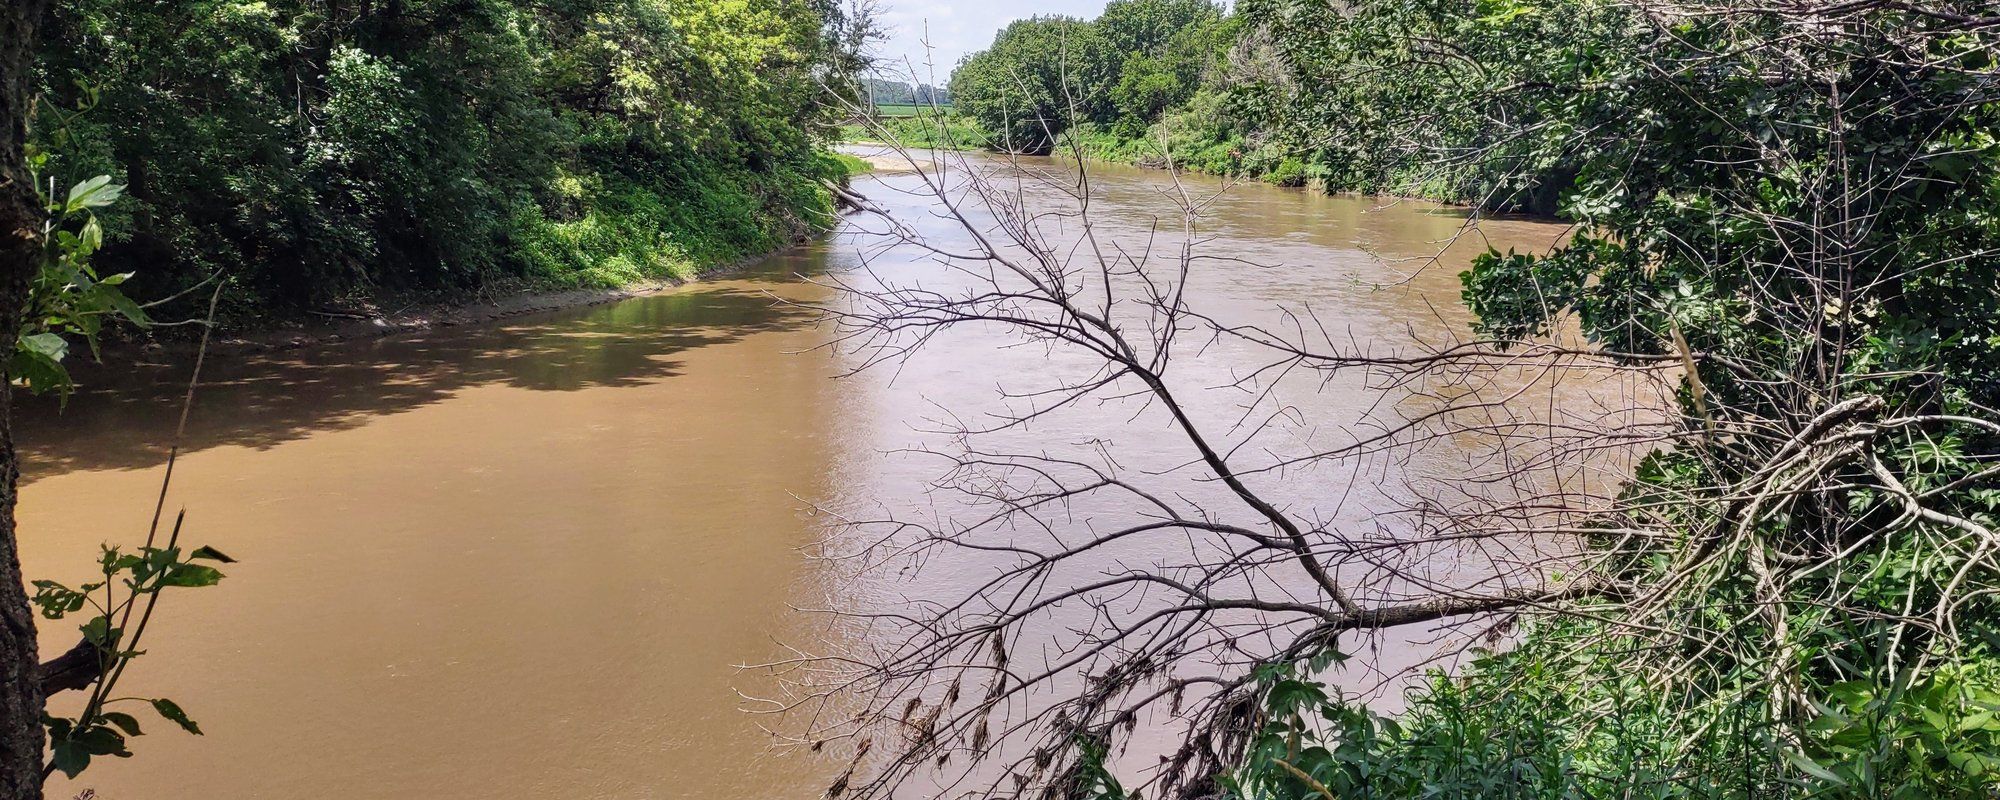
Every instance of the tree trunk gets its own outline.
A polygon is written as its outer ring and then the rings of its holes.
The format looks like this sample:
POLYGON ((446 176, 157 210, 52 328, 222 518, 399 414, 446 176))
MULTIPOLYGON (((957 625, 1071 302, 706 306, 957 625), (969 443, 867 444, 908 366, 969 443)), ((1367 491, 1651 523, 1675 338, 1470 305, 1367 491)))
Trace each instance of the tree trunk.
MULTIPOLYGON (((42 796, 43 730, 40 720, 43 704, 35 626, 20 568, 14 518, 18 464, 11 436, 11 391, 8 381, 0 378, 0 800, 37 800, 42 796)), ((38 26, 47 5, 46 0, 0 0, 0 359, 13 352, 32 276, 41 259, 43 210, 26 168, 24 148, 31 96, 33 57, 38 26)))

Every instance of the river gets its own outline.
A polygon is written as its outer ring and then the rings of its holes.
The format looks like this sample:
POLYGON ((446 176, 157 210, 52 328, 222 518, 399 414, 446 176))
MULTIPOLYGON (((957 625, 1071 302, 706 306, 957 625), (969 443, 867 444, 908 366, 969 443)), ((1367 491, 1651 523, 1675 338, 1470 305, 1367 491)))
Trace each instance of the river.
MULTIPOLYGON (((175 698, 207 733, 193 738, 148 715, 132 760, 100 761, 77 781, 54 780, 51 798, 94 789, 103 800, 203 798, 818 798, 836 767, 805 751, 776 751, 741 697, 770 689, 761 673, 739 670, 825 636, 828 620, 793 608, 848 603, 863 589, 844 585, 806 551, 827 529, 815 506, 920 506, 930 467, 892 456, 938 408, 989 403, 999 375, 1036 366, 1038 357, 974 335, 945 338, 904 369, 843 377, 855 356, 823 346, 831 333, 792 301, 825 301, 831 291, 809 278, 850 271, 868 248, 859 217, 831 236, 727 276, 623 302, 400 337, 211 361, 189 420, 170 505, 187 511, 187 538, 237 557, 221 586, 170 595, 123 689, 175 698)), ((1309 301, 1362 339, 1462 327, 1456 273, 1475 246, 1465 241, 1421 271, 1406 259, 1434 252, 1464 221, 1453 209, 1240 185, 1220 196, 1204 216, 1214 246, 1251 263, 1195 278, 1196 295, 1208 307, 1252 315, 1279 302, 1309 301)), ((86 581, 101 542, 139 542, 157 490, 188 366, 174 362, 95 380, 60 410, 40 402, 22 410, 21 540, 27 576, 86 581)), ((1162 173, 1109 167, 1096 170, 1096 214, 1137 232, 1164 212, 1162 173)), ((902 217, 949 236, 904 173, 857 178, 856 188, 902 217)), ((1500 220, 1485 225, 1479 246, 1544 248, 1562 234, 1556 225, 1500 220)), ((1129 417, 1109 408, 1038 435, 1115 434, 1129 417)), ((1337 387, 1310 402, 1329 413, 1371 402, 1359 387, 1337 387)), ((877 268, 916 275, 935 266, 915 256, 888 256, 877 268)), ((76 641, 68 624, 47 623, 42 638, 50 655, 76 641)), ((1220 182, 1189 178, 1196 192, 1215 192, 1220 182)), ((901 591, 922 595, 925 574, 901 591)))

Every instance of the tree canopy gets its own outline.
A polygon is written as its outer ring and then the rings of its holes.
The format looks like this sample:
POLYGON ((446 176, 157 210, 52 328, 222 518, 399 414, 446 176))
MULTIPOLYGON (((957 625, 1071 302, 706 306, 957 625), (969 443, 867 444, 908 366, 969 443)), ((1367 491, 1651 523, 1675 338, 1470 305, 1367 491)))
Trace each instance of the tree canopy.
POLYGON ((236 287, 225 300, 224 316, 361 301, 381 293, 482 290, 492 284, 599 285, 676 273, 770 247, 824 221, 827 202, 815 185, 826 170, 815 149, 834 121, 824 79, 839 81, 844 63, 836 5, 818 0, 726 0, 709 4, 654 0, 408 0, 374 3, 83 0, 52 15, 40 62, 43 116, 35 123, 36 146, 54 156, 47 169, 66 181, 103 173, 128 186, 127 201, 104 215, 109 244, 100 257, 110 272, 134 270, 144 295, 165 296, 214 274, 227 273, 236 287))
POLYGON ((955 71, 950 85, 959 112, 985 125, 995 145, 1014 152, 1045 154, 1054 148, 1059 137, 1075 123, 1100 117, 1110 107, 1107 91, 1116 77, 1116 50, 1099 28, 1084 20, 1061 15, 1020 19, 998 33, 991 48, 968 57, 955 71))
POLYGON ((999 32, 991 48, 971 55, 954 73, 952 87, 963 111, 985 127, 994 146, 1025 153, 1046 154, 1075 126, 1117 126, 1125 137, 1135 138, 1169 111, 1189 103, 1207 79, 1225 43, 1231 39, 1231 27, 1219 6, 1205 0, 1116 0, 1095 20, 1043 16, 1018 21, 999 32))

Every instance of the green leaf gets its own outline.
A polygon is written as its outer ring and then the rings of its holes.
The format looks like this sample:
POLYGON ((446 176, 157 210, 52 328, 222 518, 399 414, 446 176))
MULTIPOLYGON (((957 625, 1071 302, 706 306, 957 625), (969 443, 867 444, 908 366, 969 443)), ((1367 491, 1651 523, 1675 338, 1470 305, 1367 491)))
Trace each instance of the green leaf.
POLYGON ((91 643, 100 647, 109 647, 117 637, 119 630, 110 626, 108 617, 100 615, 93 618, 79 628, 85 639, 91 643))
POLYGON ((23 349, 38 354, 54 361, 60 361, 66 357, 68 344, 62 336, 48 332, 43 332, 20 337, 19 346, 23 349))
POLYGON ((193 564, 179 564, 168 570, 158 583, 159 586, 192 587, 202 587, 216 585, 225 575, 212 567, 193 564))
POLYGON ((130 736, 136 736, 143 735, 139 725, 134 717, 122 712, 111 712, 107 711, 99 715, 106 721, 116 726, 126 734, 130 736))
POLYGON ((100 175, 77 184, 71 188, 65 206, 68 211, 73 212, 88 208, 94 208, 106 206, 116 201, 122 193, 124 186, 112 184, 110 175, 100 175))
POLYGON ((189 555, 190 560, 201 559, 213 560, 225 563, 236 563, 235 559, 209 546, 201 546, 189 555))
POLYGON ((150 701, 155 710, 164 718, 178 725, 189 733, 196 735, 203 735, 197 724, 187 716, 183 710, 175 703, 169 699, 159 698, 150 701))
POLYGON ((88 600, 86 593, 102 584, 87 584, 80 590, 72 589, 54 581, 38 580, 33 582, 36 591, 31 601, 46 619, 60 619, 69 613, 82 609, 88 600))
POLYGON ((1328 702, 1328 697, 1322 687, 1316 683, 1294 680, 1282 680, 1273 685, 1267 699, 1267 707, 1280 713, 1292 713, 1303 709, 1317 707, 1328 702))
POLYGON ((88 767, 91 756, 77 744, 66 739, 51 741, 52 760, 55 767, 67 777, 73 779, 88 767))
POLYGON ((1996 765, 1996 759, 1995 755, 1970 752, 1953 751, 1945 754, 1947 762, 1967 775, 1976 778, 1987 774, 1993 771, 1996 765))
POLYGON ((1317 673, 1323 671, 1336 664, 1344 663, 1349 659, 1348 655, 1332 647, 1327 647, 1310 659, 1307 668, 1309 673, 1317 673))
POLYGON ((1960 732, 1982 731, 2000 731, 2000 721, 1996 721, 1995 713, 1990 710, 1974 713, 1960 720, 1957 727, 1960 732))
POLYGON ((91 218, 84 225, 79 237, 75 255, 80 256, 88 256, 101 248, 103 243, 103 232, 102 227, 95 218, 91 218))
POLYGON ((66 393, 73 385, 70 375, 59 359, 51 357, 24 338, 17 342, 16 348, 8 363, 8 379, 21 382, 31 393, 41 394, 52 391, 66 393))
POLYGON ((143 326, 151 324, 152 320, 139 305, 123 293, 109 284, 100 283, 97 290, 100 297, 114 310, 129 321, 137 325, 143 326))
POLYGON ((1848 783, 1845 778, 1821 765, 1815 761, 1798 752, 1788 750, 1784 752, 1785 758, 1801 770, 1812 776, 1837 786, 1844 786, 1848 783))

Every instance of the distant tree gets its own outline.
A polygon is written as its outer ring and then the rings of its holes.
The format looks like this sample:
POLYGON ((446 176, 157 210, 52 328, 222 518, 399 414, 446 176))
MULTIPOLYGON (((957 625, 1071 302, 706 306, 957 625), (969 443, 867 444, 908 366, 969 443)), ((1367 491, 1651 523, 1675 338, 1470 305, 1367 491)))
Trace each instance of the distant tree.
POLYGON ((814 0, 813 9, 821 20, 824 57, 829 85, 842 97, 853 97, 855 88, 866 88, 867 80, 863 77, 876 63, 878 46, 888 39, 890 32, 883 19, 884 11, 879 0, 849 0, 843 5, 837 0, 814 0))
POLYGON ((1224 16, 1221 8, 1208 0, 1113 0, 1095 22, 1113 48, 1124 56, 1144 55, 1157 56, 1167 49, 1175 36, 1183 30, 1218 21, 1224 16))
POLYGON ((898 80, 874 78, 864 78, 861 82, 867 100, 875 105, 933 105, 948 106, 952 103, 949 91, 926 83, 911 83, 898 80))
POLYGON ((1017 22, 1001 32, 990 49, 974 54, 957 70, 951 87, 961 109, 995 135, 994 141, 1006 149, 1027 153, 1047 153, 1061 133, 1077 122, 1112 123, 1122 119, 1141 124, 1156 120, 1167 109, 1186 103, 1200 87, 1204 68, 1213 59, 1224 17, 1221 7, 1207 0, 1115 0, 1095 22, 1066 17, 1039 17, 1017 22))
POLYGON ((1172 30, 1161 45, 1131 52, 1125 59, 1111 97, 1118 115, 1143 123, 1157 120, 1166 110, 1186 104, 1202 86, 1203 73, 1227 38, 1223 33, 1224 20, 1218 13, 1194 18, 1184 26, 1172 30))
POLYGON ((1093 23, 1066 16, 1048 16, 1018 20, 999 33, 990 49, 971 55, 955 72, 950 88, 960 112, 969 115, 994 134, 994 145, 1010 151, 1028 154, 1046 154, 1053 149, 1058 137, 1076 122, 1106 118, 1113 112, 1109 90, 1117 79, 1119 58, 1116 50, 1093 23))

